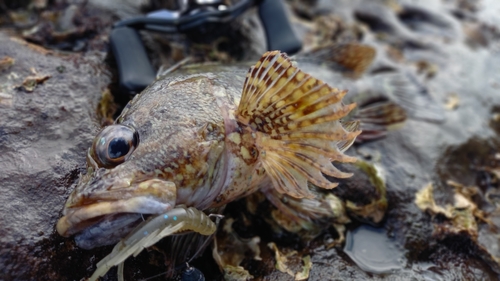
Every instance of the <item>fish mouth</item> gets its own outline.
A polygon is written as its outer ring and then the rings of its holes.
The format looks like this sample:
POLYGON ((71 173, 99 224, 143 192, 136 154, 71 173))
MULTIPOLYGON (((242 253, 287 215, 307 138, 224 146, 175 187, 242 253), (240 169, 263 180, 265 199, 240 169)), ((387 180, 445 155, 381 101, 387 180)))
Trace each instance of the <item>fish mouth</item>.
POLYGON ((137 223, 143 215, 160 214, 172 209, 176 203, 176 188, 174 183, 159 179, 151 179, 139 182, 131 182, 122 178, 114 181, 112 187, 93 192, 85 192, 85 188, 77 188, 70 197, 63 211, 63 215, 57 223, 56 230, 61 236, 68 237, 76 234, 76 242, 81 248, 88 249, 103 245, 112 244, 127 234, 137 223))
POLYGON ((99 202, 81 207, 67 209, 67 214, 60 218, 56 226, 57 231, 61 236, 68 237, 82 231, 90 226, 100 222, 101 218, 106 217, 110 218, 110 215, 133 213, 140 214, 158 214, 166 211, 172 208, 172 204, 158 201, 157 199, 145 196, 141 196, 122 200, 99 202))

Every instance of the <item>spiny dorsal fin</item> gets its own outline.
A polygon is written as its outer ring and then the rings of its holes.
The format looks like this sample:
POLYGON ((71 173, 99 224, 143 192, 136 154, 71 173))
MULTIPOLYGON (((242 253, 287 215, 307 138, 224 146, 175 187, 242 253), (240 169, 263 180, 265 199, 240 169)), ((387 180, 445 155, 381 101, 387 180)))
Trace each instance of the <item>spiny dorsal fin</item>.
POLYGON ((265 53, 256 65, 250 68, 245 81, 241 100, 236 115, 238 120, 242 125, 250 127, 256 139, 256 146, 259 151, 259 159, 273 183, 277 191, 298 198, 306 197, 310 198, 314 197, 307 187, 308 181, 317 186, 329 189, 338 185, 327 180, 323 174, 339 178, 351 177, 351 173, 343 173, 332 165, 331 161, 346 162, 355 162, 355 158, 343 154, 339 146, 345 150, 361 131, 350 131, 345 129, 338 120, 347 115, 356 104, 344 105, 341 101, 346 92, 333 88, 321 81, 310 76, 294 66, 286 55, 277 51, 265 53))

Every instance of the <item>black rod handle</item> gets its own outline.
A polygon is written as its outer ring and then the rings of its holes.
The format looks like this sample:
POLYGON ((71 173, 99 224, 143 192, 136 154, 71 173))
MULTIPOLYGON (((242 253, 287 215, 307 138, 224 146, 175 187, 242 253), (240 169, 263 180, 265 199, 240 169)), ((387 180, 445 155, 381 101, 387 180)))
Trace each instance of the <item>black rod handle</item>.
POLYGON ((297 53, 302 47, 302 42, 298 39, 293 30, 290 22, 286 14, 285 8, 282 0, 261 0, 259 7, 259 16, 266 32, 267 46, 269 50, 280 50, 289 54, 297 53))
POLYGON ((133 28, 122 26, 113 29, 110 35, 110 42, 113 53, 117 63, 119 74, 119 83, 121 90, 125 91, 131 94, 136 94, 140 92, 155 80, 156 74, 150 62, 138 32, 133 28))

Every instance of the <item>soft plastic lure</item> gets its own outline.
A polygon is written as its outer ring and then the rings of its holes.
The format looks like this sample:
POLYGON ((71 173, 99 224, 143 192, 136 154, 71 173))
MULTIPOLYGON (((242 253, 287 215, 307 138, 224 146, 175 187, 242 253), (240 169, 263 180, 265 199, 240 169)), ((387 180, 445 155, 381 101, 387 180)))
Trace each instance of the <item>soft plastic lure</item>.
POLYGON ((177 207, 163 214, 152 217, 143 222, 132 232, 115 246, 112 252, 97 264, 97 269, 89 279, 89 281, 96 280, 106 274, 108 270, 114 266, 119 266, 118 273, 119 281, 124 280, 123 275, 123 265, 125 260, 132 255, 135 257, 144 249, 153 245, 163 238, 175 234, 187 231, 194 231, 204 235, 212 235, 216 230, 216 224, 204 213, 192 207, 188 208, 181 206, 177 207))

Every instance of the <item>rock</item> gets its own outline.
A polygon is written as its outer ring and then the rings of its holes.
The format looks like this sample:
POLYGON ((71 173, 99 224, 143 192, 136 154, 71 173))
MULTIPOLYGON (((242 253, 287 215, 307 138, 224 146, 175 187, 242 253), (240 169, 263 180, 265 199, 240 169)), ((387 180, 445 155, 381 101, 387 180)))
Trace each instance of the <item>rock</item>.
POLYGON ((101 53, 84 56, 80 54, 62 55, 54 51, 48 51, 1 32, 0 37, 0 57, 10 57, 15 61, 10 67, 0 72, 0 152, 0 193, 0 212, 4 214, 0 219, 0 279, 39 280, 45 278, 63 280, 61 273, 57 271, 59 265, 53 261, 54 254, 50 249, 65 242, 55 235, 54 225, 60 215, 61 209, 71 189, 70 187, 84 167, 86 152, 97 128, 95 109, 102 92, 110 81, 110 76, 99 65, 103 58, 101 53), (29 91, 21 84, 29 77, 33 78, 34 83, 29 91), (32 77, 43 77, 38 80, 32 77), (52 240, 55 236, 57 244, 52 240))

